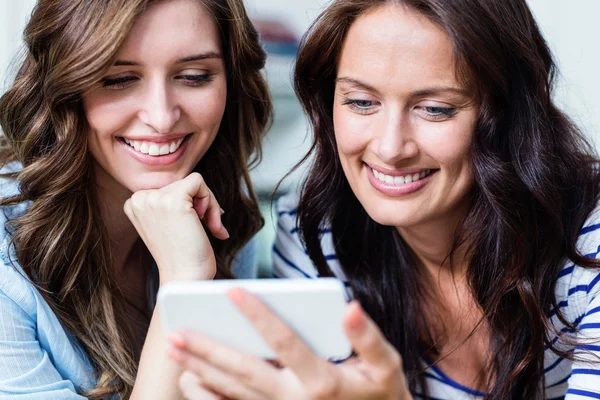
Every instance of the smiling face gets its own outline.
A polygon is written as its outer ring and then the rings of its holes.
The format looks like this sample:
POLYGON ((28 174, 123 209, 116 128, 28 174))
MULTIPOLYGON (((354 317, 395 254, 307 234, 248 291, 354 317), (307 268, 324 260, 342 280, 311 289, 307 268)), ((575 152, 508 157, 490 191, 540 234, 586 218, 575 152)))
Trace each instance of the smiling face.
POLYGON ((226 78, 218 27, 208 10, 195 0, 171 0, 153 3, 136 22, 116 56, 116 61, 101 81, 83 97, 83 107, 89 126, 89 149, 95 161, 98 184, 102 187, 125 197, 140 189, 160 188, 188 175, 211 145, 218 131, 226 103, 226 78))
POLYGON ((383 6, 358 18, 350 28, 344 42, 338 66, 334 104, 334 129, 342 167, 353 191, 371 218, 384 225, 408 228, 455 219, 468 207, 466 198, 473 185, 470 149, 478 112, 471 92, 457 80, 452 44, 446 33, 424 17, 408 8, 396 6, 383 6))

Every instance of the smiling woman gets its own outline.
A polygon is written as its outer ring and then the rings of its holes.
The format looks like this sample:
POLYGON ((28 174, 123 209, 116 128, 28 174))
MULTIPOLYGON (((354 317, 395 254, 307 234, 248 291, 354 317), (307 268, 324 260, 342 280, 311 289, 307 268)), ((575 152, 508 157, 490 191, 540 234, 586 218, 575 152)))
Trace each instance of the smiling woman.
POLYGON ((170 338, 176 347, 170 355, 189 370, 180 384, 190 393, 207 388, 234 399, 334 399, 345 400, 397 399, 493 400, 518 399, 599 399, 600 393, 600 179, 597 158, 574 125, 553 103, 553 80, 556 70, 550 53, 525 0, 335 0, 322 13, 301 42, 295 70, 295 89, 314 129, 310 171, 298 197, 284 196, 279 203, 278 235, 274 248, 274 273, 276 278, 315 278, 333 275, 345 281, 354 300, 347 308, 344 328, 357 356, 335 365, 318 356, 280 319, 249 293, 230 292, 232 298, 277 353, 277 366, 189 332, 170 338))
POLYGON ((167 344, 162 335, 159 311, 153 308, 157 288, 168 281, 228 278, 253 262, 252 248, 245 246, 262 222, 247 170, 260 152, 260 140, 271 119, 271 104, 261 71, 266 57, 240 0, 39 0, 25 31, 27 55, 12 86, 0 99, 0 122, 10 147, 1 154, 0 212, 0 396, 25 395, 41 399, 128 397, 169 399, 180 397, 176 382, 180 370, 166 358, 167 344))
POLYGON ((95 87, 84 94, 82 105, 90 128, 89 149, 99 167, 98 184, 110 188, 113 195, 120 191, 115 187, 119 185, 124 188, 123 199, 129 198, 130 193, 142 189, 160 188, 185 177, 206 153, 216 137, 225 109, 227 94, 227 83, 218 27, 210 13, 197 11, 201 3, 183 2, 176 7, 174 3, 164 2, 151 6, 137 21, 116 55, 114 63, 95 87))

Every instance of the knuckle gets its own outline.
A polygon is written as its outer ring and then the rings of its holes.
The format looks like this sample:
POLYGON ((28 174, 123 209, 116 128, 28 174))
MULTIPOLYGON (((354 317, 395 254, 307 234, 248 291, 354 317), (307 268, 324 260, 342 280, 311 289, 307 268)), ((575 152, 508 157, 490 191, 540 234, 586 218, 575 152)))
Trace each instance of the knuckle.
POLYGON ((200 173, 196 172, 192 172, 190 175, 190 179, 202 185, 203 184, 205 183, 204 180, 203 176, 200 173))
POLYGON ((253 380, 254 375, 252 371, 247 365, 253 365, 249 362, 251 361, 248 356, 242 355, 238 355, 233 357, 235 362, 232 364, 236 366, 234 372, 237 377, 242 381, 249 382, 253 380))
POLYGON ((363 346, 369 349, 373 349, 374 350, 380 348, 382 339, 376 335, 374 334, 369 334, 364 336, 363 339, 363 346))
POLYGON ((336 379, 330 379, 322 378, 317 381, 313 382, 308 389, 309 398, 312 400, 329 400, 334 399, 338 397, 340 387, 336 379))
POLYGON ((237 386, 231 385, 226 385, 224 386, 219 388, 219 392, 223 395, 224 395, 226 399, 237 399, 242 398, 244 394, 237 386))
POLYGON ((402 359, 398 353, 394 351, 390 358, 390 361, 387 368, 382 371, 381 379, 386 382, 397 379, 399 374, 403 367, 402 363, 402 359))
POLYGON ((159 197, 156 200, 156 207, 165 208, 163 209, 171 210, 175 209, 178 202, 176 197, 173 193, 167 192, 165 193, 161 193, 159 197))
POLYGON ((182 391, 184 393, 189 391, 194 388, 194 387, 199 385, 199 383, 198 379, 195 374, 189 371, 185 371, 180 375, 179 380, 179 386, 182 391))
POLYGON ((402 370, 403 368, 403 364, 401 356, 397 353, 399 352, 394 351, 392 357, 391 365, 393 370, 396 371, 402 370))
POLYGON ((276 353, 283 352, 287 352, 293 348, 296 341, 296 335, 290 330, 286 329, 281 331, 279 335, 273 340, 273 349, 276 353))
POLYGON ((130 199, 130 203, 131 207, 133 210, 137 210, 141 208, 141 207, 145 202, 146 193, 142 191, 138 191, 138 192, 133 193, 130 199))

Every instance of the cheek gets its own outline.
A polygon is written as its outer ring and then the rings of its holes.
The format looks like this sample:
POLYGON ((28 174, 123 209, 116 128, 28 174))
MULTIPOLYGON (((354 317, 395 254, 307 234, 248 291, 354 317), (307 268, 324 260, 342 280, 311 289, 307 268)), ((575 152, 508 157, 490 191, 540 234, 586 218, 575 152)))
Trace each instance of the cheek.
POLYGON ((199 91, 196 93, 187 93, 182 96, 181 103, 182 108, 185 114, 189 116, 195 126, 204 129, 217 129, 221 122, 226 105, 227 90, 224 82, 199 91))
POLYGON ((429 127, 419 141, 420 151, 425 153, 439 164, 440 167, 450 171, 461 170, 471 165, 472 159, 471 154, 474 126, 470 120, 462 123, 452 124, 439 123, 437 127, 429 127))
POLYGON ((84 98, 83 105, 85 116, 91 131, 92 135, 105 136, 118 136, 118 132, 124 129, 135 116, 138 110, 139 102, 134 97, 121 98, 106 96, 98 96, 93 94, 84 98))
POLYGON ((334 107, 334 114, 333 119, 335 136, 338 149, 340 156, 344 156, 357 155, 365 150, 369 141, 369 127, 366 123, 369 118, 352 113, 341 107, 334 107))

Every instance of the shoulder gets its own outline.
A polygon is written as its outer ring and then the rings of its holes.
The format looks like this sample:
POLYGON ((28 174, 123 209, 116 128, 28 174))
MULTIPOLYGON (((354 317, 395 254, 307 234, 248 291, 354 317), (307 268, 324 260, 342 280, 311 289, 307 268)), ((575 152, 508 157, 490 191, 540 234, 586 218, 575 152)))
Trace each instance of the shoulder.
POLYGON ((1 175, 6 175, 19 172, 23 168, 21 163, 17 162, 12 162, 5 165, 0 168, 0 197, 4 198, 15 195, 19 193, 19 186, 17 181, 9 177, 1 175))
MULTIPOLYGON (((20 204, 15 206, 4 206, 0 207, 0 291, 5 297, 5 301, 12 301, 23 309, 30 316, 35 314, 36 304, 36 299, 33 291, 35 290, 32 284, 26 276, 16 258, 14 247, 11 242, 11 236, 8 222, 26 212, 27 204, 20 204)), ((18 182, 8 177, 0 177, 0 197, 4 198, 18 194, 19 190, 18 182)), ((0 169, 0 174, 6 174, 17 172, 23 167, 18 163, 10 163, 0 169)))
MULTIPOLYGON (((298 232, 298 227, 297 210, 299 199, 299 193, 293 192, 283 196, 278 199, 276 207, 277 219, 277 233, 273 249, 273 270, 275 277, 318 278, 319 275, 306 251, 304 244, 298 232)), ((325 224, 321 232, 321 245, 323 253, 333 274, 340 279, 346 280, 344 274, 336 256, 333 242, 331 229, 325 224)))
MULTIPOLYGON (((584 268, 567 259, 559 275, 556 286, 556 298, 558 306, 562 308, 568 319, 572 321, 581 317, 586 311, 590 304, 600 292, 600 269, 594 268, 584 268)), ((578 252, 588 258, 600 259, 600 207, 596 207, 590 214, 580 231, 577 243, 578 252)))

